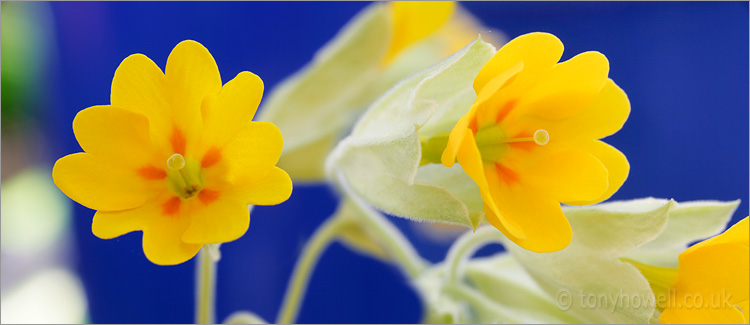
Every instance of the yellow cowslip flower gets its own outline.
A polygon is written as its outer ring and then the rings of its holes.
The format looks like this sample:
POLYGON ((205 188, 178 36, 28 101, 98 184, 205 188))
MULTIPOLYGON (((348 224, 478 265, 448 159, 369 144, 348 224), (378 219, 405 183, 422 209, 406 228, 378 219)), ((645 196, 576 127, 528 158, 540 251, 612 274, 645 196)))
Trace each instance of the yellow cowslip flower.
MULTIPOLYGON (((383 60, 386 64, 390 62, 405 48, 428 36, 446 24, 454 11, 455 4, 451 1, 394 1, 389 4, 393 13, 393 21, 392 40, 387 53, 383 60)), ((466 46, 467 42, 461 45, 466 46)))
MULTIPOLYGON (((725 324, 747 324, 749 319, 748 292, 749 283, 748 276, 750 269, 748 256, 749 252, 748 238, 750 235, 748 225, 748 217, 742 220, 719 235, 694 245, 681 253, 674 283, 667 292, 665 307, 659 319, 660 323, 725 324)), ((670 274, 666 272, 647 272, 645 274, 654 287, 655 278, 665 279, 654 274, 670 274)))
POLYGON ((598 52, 586 52, 558 64, 564 46, 556 36, 545 33, 530 33, 516 38, 504 46, 487 62, 474 80, 474 87, 477 97, 469 112, 460 119, 450 133, 447 146, 439 160, 449 168, 456 160, 480 188, 486 219, 522 248, 537 252, 553 252, 565 248, 573 237, 570 225, 561 210, 560 203, 579 205, 597 203, 610 197, 624 182, 629 172, 629 165, 625 156, 616 149, 598 140, 619 131, 629 114, 630 105, 625 93, 608 77, 609 65, 605 56, 598 52))
POLYGON ((193 257, 203 245, 235 240, 245 233, 249 224, 248 205, 273 205, 284 201, 291 195, 292 183, 286 172, 275 166, 281 152, 283 140, 280 131, 273 123, 252 121, 263 93, 263 81, 253 73, 243 71, 223 86, 216 63, 207 49, 197 42, 188 40, 178 44, 168 57, 165 73, 149 58, 141 54, 130 55, 118 67, 112 82, 111 105, 89 107, 79 112, 73 122, 74 133, 84 152, 69 155, 57 160, 53 170, 54 183, 68 196, 86 207, 97 210, 93 220, 92 231, 98 238, 109 239, 134 231, 143 231, 143 250, 148 259, 157 264, 179 264, 193 257))

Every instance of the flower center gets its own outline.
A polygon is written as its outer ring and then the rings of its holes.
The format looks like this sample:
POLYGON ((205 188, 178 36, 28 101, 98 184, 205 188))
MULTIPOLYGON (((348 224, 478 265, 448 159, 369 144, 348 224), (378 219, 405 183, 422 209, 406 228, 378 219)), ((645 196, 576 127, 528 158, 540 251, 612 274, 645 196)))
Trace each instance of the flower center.
POLYGON ((510 143, 515 143, 532 142, 538 145, 545 145, 549 142, 550 138, 548 131, 541 129, 536 130, 532 136, 512 138, 508 136, 504 130, 499 125, 491 125, 480 129, 476 134, 476 143, 482 156, 482 160, 489 162, 496 162, 500 160, 508 149, 510 143))
POLYGON ((205 180, 205 176, 198 161, 191 158, 186 158, 179 153, 175 153, 167 159, 167 179, 170 190, 182 198, 186 199, 195 196, 202 188, 205 180))

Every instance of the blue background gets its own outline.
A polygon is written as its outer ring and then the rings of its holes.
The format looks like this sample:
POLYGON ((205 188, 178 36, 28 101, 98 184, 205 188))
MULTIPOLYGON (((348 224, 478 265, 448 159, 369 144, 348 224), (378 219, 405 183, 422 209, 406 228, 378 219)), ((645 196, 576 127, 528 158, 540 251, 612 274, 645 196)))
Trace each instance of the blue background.
MULTIPOLYGON (((744 199, 732 221, 748 216, 748 2, 628 3, 477 2, 463 4, 487 25, 505 32, 511 38, 528 32, 545 31, 557 35, 567 47, 563 60, 586 50, 598 50, 610 58, 611 76, 628 94, 632 105, 632 114, 622 130, 607 140, 627 155, 632 167, 630 176, 613 200, 653 196, 683 201, 701 199, 733 200, 744 199)), ((368 3, 338 3, 137 2, 80 3, 60 2, 52 4, 54 33, 58 55, 49 71, 50 100, 41 117, 55 157, 79 151, 70 125, 76 113, 86 107, 109 103, 111 79, 121 60, 133 53, 143 53, 163 67, 172 48, 183 39, 194 39, 205 45, 217 60, 224 82, 246 69, 263 77, 267 90, 298 69, 356 13, 368 3)), ((112 240, 99 240, 90 231, 92 211, 76 204, 74 232, 78 251, 77 268, 84 282, 93 323, 192 323, 194 262, 171 267, 159 267, 145 260, 140 245, 140 233, 134 233, 112 240)), ((311 232, 336 208, 337 198, 326 186, 296 186, 291 200, 277 207, 256 207, 248 233, 239 240, 222 246, 223 258, 218 266, 217 321, 240 309, 250 310, 273 322, 294 263, 311 232)), ((356 254, 336 243, 323 257, 314 275, 298 321, 305 323, 412 323, 420 321, 420 301, 396 268, 356 254)), ((443 258, 446 246, 434 243, 416 233, 409 221, 391 218, 411 238, 424 257, 435 262, 443 258)))

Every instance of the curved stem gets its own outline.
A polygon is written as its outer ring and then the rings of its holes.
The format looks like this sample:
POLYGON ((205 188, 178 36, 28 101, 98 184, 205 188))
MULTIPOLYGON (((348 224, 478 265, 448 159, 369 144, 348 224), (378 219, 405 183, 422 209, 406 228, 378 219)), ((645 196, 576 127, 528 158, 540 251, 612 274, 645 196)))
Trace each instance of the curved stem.
POLYGON ((300 258, 295 266, 292 277, 286 291, 284 300, 278 317, 276 323, 283 324, 287 324, 295 322, 299 312, 300 304, 306 290, 309 279, 314 268, 322 253, 334 239, 335 239, 342 219, 334 217, 327 220, 314 232, 313 236, 305 246, 300 258))
POLYGON ((458 284, 447 284, 443 289, 448 293, 465 300, 480 312, 491 314, 498 318, 496 320, 506 324, 516 324, 525 323, 525 320, 516 318, 511 316, 506 312, 508 308, 495 302, 479 291, 466 285, 458 284))
POLYGON ((494 242, 501 243, 501 236, 495 228, 491 227, 481 227, 474 232, 468 232, 462 235, 449 249, 445 262, 447 266, 446 275, 448 283, 458 283, 462 277, 464 265, 478 249, 487 244, 494 242))
POLYGON ((215 275, 216 269, 216 263, 210 254, 209 247, 205 246, 200 249, 197 265, 196 288, 196 324, 211 324, 215 323, 214 318, 215 275))
POLYGON ((397 228, 392 224, 379 212, 374 209, 350 188, 343 175, 339 174, 339 183, 343 188, 348 199, 352 201, 357 209, 361 212, 360 219, 367 228, 373 232, 385 247, 388 252, 399 264, 410 278, 414 278, 426 268, 426 262, 419 255, 411 244, 397 228))

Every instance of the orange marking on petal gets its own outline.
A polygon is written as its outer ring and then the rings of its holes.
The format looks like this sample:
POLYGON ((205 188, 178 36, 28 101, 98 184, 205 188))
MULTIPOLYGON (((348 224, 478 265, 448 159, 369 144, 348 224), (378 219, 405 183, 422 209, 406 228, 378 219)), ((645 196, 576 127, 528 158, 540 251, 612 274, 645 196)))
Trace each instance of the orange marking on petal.
POLYGON ((495 168, 498 174, 502 181, 503 181, 509 185, 511 185, 519 182, 519 177, 517 173, 511 169, 502 165, 503 164, 496 163, 495 168))
POLYGON ((497 123, 501 122, 512 110, 515 106, 517 101, 515 100, 510 100, 502 107, 498 113, 497 118, 497 123))
POLYGON ((215 164, 220 161, 222 157, 221 152, 221 150, 215 147, 211 147, 205 154, 202 159, 201 164, 202 167, 205 168, 209 167, 215 164))
POLYGON ((176 214, 179 210, 181 202, 181 200, 179 197, 175 196, 170 199, 162 205, 162 210, 163 214, 171 216, 176 214))
POLYGON ((176 127, 174 127, 172 135, 170 139, 171 144, 174 152, 183 155, 185 154, 186 141, 184 136, 182 132, 176 127))
POLYGON ((199 192, 198 197, 201 202, 205 205, 207 205, 213 202, 219 198, 221 192, 207 189, 204 189, 199 192))
POLYGON ((138 174, 145 179, 152 180, 158 180, 166 178, 167 175, 165 171, 162 169, 150 165, 141 168, 137 170, 138 174))

